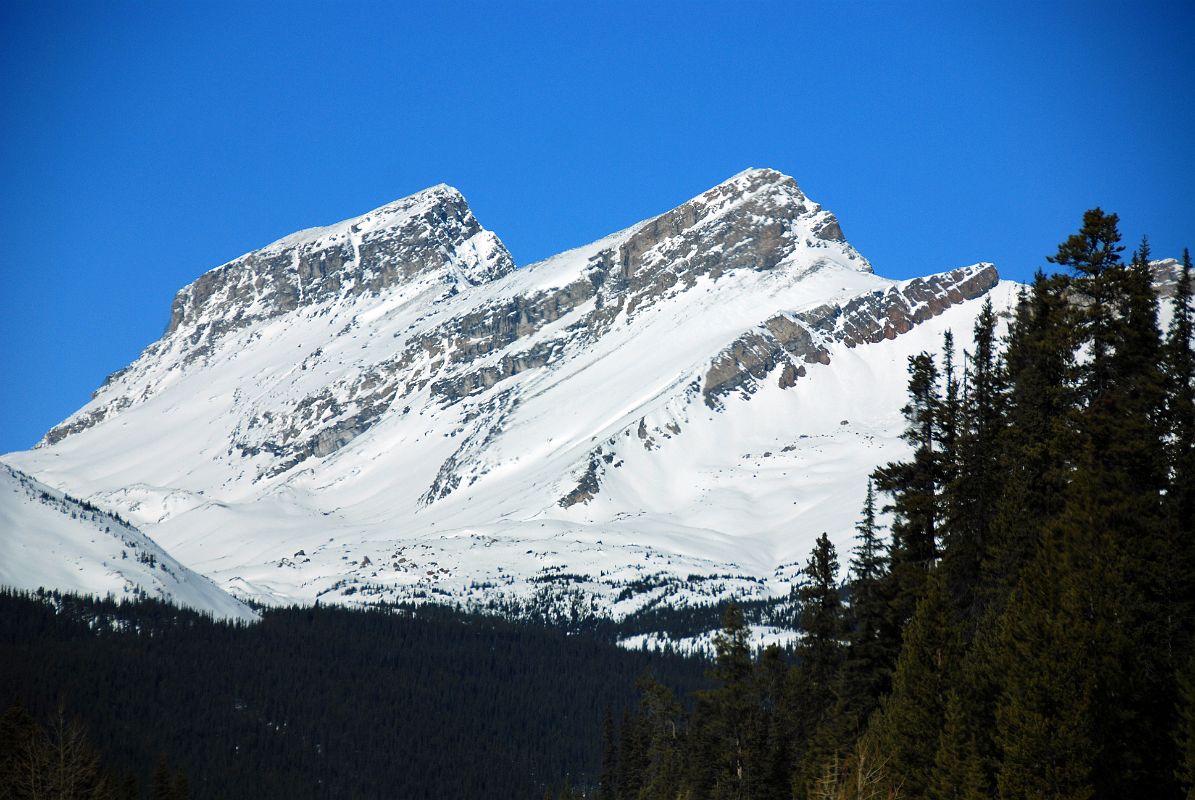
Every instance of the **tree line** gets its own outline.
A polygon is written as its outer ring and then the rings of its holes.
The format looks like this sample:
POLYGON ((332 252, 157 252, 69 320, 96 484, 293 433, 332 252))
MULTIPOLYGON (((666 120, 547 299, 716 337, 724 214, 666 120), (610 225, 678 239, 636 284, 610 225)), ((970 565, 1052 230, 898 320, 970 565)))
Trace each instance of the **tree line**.
POLYGON ((603 770, 594 786, 562 794, 610 800, 828 800, 1030 798, 1195 798, 1195 366, 1190 255, 1185 252, 1166 331, 1160 330, 1147 240, 1124 262, 1117 216, 1095 208, 1049 260, 1060 272, 1038 274, 1020 296, 1002 338, 990 300, 976 318, 972 350, 960 357, 948 332, 941 353, 910 357, 905 432, 911 456, 875 469, 870 479, 844 581, 835 549, 824 533, 817 541, 796 591, 796 620, 802 634, 791 655, 773 647, 753 656, 741 612, 728 606, 708 687, 683 699, 655 681, 641 682, 638 710, 604 723, 603 770), (891 522, 886 536, 879 523, 886 511, 891 522))
POLYGON ((534 797, 544 788, 587 783, 600 769, 594 739, 606 707, 620 709, 634 703, 634 679, 648 669, 686 692, 703 684, 701 661, 665 653, 631 652, 609 643, 544 626, 433 606, 357 610, 335 607, 265 609, 258 624, 221 622, 153 599, 125 603, 53 593, 34 595, 0 589, 0 713, 0 799, 110 800, 369 798, 534 797))

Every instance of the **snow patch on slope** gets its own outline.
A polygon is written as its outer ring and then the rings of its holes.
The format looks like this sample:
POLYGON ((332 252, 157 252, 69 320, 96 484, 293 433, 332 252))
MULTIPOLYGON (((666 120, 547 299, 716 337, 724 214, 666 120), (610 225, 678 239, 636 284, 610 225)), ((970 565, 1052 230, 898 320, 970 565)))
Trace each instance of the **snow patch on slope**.
POLYGON ((215 617, 251 621, 258 617, 251 609, 216 586, 211 580, 187 569, 143 533, 117 517, 57 491, 6 465, 0 466, 0 584, 26 590, 45 588, 119 598, 155 597, 211 614, 215 617))

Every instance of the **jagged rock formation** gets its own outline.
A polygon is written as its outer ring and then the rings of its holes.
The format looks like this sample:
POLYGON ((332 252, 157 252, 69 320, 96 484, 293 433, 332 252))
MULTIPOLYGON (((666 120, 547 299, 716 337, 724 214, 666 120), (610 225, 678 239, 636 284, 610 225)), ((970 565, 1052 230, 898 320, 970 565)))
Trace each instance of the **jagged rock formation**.
POLYGON ((903 282, 881 278, 846 240, 837 218, 804 195, 793 179, 771 170, 748 170, 672 210, 591 244, 518 270, 500 241, 475 219, 460 193, 437 186, 352 220, 295 234, 208 272, 176 295, 167 332, 131 365, 110 377, 88 405, 48 433, 37 449, 5 458, 51 484, 127 515, 182 558, 233 591, 266 602, 526 595, 547 585, 601 599, 613 614, 681 592, 678 602, 785 591, 794 564, 821 529, 847 538, 867 468, 900 452, 899 417, 907 353, 937 347, 942 330, 951 326, 964 347, 980 297, 1007 307, 1014 292, 987 263, 903 282))

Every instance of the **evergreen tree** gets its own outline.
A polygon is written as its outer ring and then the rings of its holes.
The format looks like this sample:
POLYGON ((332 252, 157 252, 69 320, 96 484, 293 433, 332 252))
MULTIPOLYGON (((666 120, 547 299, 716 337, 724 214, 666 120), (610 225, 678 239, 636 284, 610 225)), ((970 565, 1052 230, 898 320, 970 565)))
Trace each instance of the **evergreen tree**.
POLYGON ((807 791, 810 786, 821 780, 828 765, 845 762, 865 728, 867 721, 882 696, 888 692, 899 643, 899 632, 890 625, 891 617, 887 594, 888 559, 887 549, 880 536, 874 487, 869 479, 860 519, 856 526, 856 544, 851 558, 849 583, 850 605, 845 614, 845 646, 842 653, 842 663, 832 681, 833 705, 822 718, 806 750, 795 784, 798 793, 807 791))
POLYGON ((618 766, 618 796, 620 800, 637 800, 644 785, 647 766, 647 748, 639 719, 628 712, 624 712, 620 727, 618 766))
POLYGON ((607 704, 604 715, 602 729, 602 755, 601 772, 598 785, 598 800, 616 800, 618 768, 617 738, 614 725, 612 708, 607 704))
POLYGON ((762 653, 753 671, 751 695, 752 716, 748 729, 748 784, 744 787, 746 795, 756 800, 791 800, 791 776, 795 747, 798 743, 790 713, 789 682, 790 669, 779 646, 769 645, 762 653))
POLYGON ((948 691, 943 726, 931 776, 927 796, 932 800, 985 800, 992 796, 975 739, 966 718, 967 712, 959 691, 953 688, 948 691))
POLYGON ((939 420, 938 372, 931 355, 922 353, 909 358, 909 403, 902 409, 907 425, 902 437, 913 449, 911 461, 893 462, 876 470, 873 476, 877 489, 892 496, 892 504, 886 508, 893 512, 890 589, 893 618, 896 626, 901 628, 911 616, 924 591, 927 576, 936 559, 940 504, 939 490, 941 467, 938 443, 940 430, 939 420))
POLYGON ((715 659, 709 674, 717 685, 698 696, 705 708, 698 734, 704 745, 702 759, 709 767, 698 771, 708 773, 694 785, 694 795, 715 798, 742 798, 748 777, 748 724, 751 716, 750 687, 752 664, 747 628, 742 612, 732 601, 725 609, 722 629, 714 638, 715 659))
POLYGON ((1195 800, 1195 657, 1191 657, 1186 663, 1178 677, 1179 695, 1179 719, 1175 734, 1175 741, 1178 753, 1176 774, 1184 797, 1188 800, 1195 800))
POLYGON ((1182 264, 1172 302, 1172 317, 1165 344, 1166 418, 1169 424, 1168 454, 1168 477, 1166 501, 1169 544, 1168 549, 1174 583, 1172 587, 1173 615, 1177 622, 1175 646, 1181 650, 1190 644, 1195 623, 1195 349, 1195 311, 1192 307, 1191 257, 1188 250, 1184 250, 1182 264))
POLYGON ((861 518, 856 527, 856 544, 850 564, 850 605, 847 614, 847 649, 836 692, 842 706, 837 713, 847 713, 852 716, 856 735, 861 732, 861 724, 874 707, 879 697, 887 693, 899 646, 900 632, 892 623, 888 597, 890 563, 887 548, 881 537, 876 517, 876 503, 873 483, 869 479, 861 518))
POLYGON ((823 742, 813 741, 834 702, 835 681, 843 658, 842 638, 845 632, 844 610, 838 587, 838 563, 836 551, 824 532, 817 539, 809 560, 803 570, 804 581, 798 590, 799 626, 803 635, 796 648, 797 665, 793 674, 794 688, 794 722, 798 756, 805 771, 826 755, 822 750, 823 742))
POLYGON ((984 605, 999 613, 1025 564, 1031 559, 1047 525, 1062 512, 1072 469, 1074 437, 1073 409, 1076 401, 1073 376, 1076 341, 1073 331, 1073 308, 1066 298, 1067 280, 1059 276, 1048 277, 1039 270, 1029 291, 1021 297, 1010 329, 1004 362, 1008 389, 1005 423, 997 435, 1002 490, 995 504, 996 513, 990 529, 991 541, 984 554, 983 577, 984 605))
POLYGON ((640 683, 641 700, 640 709, 641 728, 646 750, 642 786, 638 796, 642 800, 667 800, 675 796, 680 777, 681 709, 671 691, 647 675, 640 683))
POLYGON ((942 734, 947 697, 961 654, 961 642, 951 621, 950 605, 939 570, 933 570, 927 580, 926 591, 907 628, 893 680, 892 693, 884 699, 879 713, 875 716, 871 727, 881 752, 887 757, 890 774, 908 797, 923 797, 928 790, 938 744, 942 734))
MULTIPOLYGON (((959 454, 958 450, 963 422, 963 408, 960 393, 960 383, 956 370, 954 337, 952 331, 948 330, 943 334, 942 371, 943 389, 936 415, 938 425, 939 453, 938 457, 939 469, 938 480, 941 486, 947 486, 954 481, 959 463, 959 454)), ((941 522, 944 528, 951 522, 949 515, 944 510, 941 522)), ((941 538, 948 534, 945 529, 938 534, 941 538)))
MULTIPOLYGON (((1085 528, 1085 548, 1104 559, 1083 572, 1083 578, 1103 569, 1112 579, 1092 586, 1084 601, 1112 616, 1092 620, 1102 637, 1098 678, 1100 706, 1098 745, 1107 755, 1098 762, 1097 791, 1123 797, 1126 793, 1162 797, 1172 790, 1170 739, 1173 715, 1173 618, 1167 611, 1172 580, 1164 530, 1162 499, 1167 481, 1162 418, 1165 398, 1155 297, 1150 274, 1148 241, 1142 243, 1128 268, 1109 258, 1098 275, 1076 279, 1090 303, 1083 340, 1091 355, 1080 371, 1083 403, 1077 417, 1079 462, 1076 476, 1068 488, 1067 526, 1085 528)), ((1086 253, 1069 241, 1060 246, 1060 256, 1068 247, 1073 267, 1097 262, 1119 237, 1113 214, 1102 222, 1100 238, 1085 237, 1086 253)))
POLYGON ((1084 610, 1084 600, 1061 536, 1054 530, 1040 543, 1035 556, 1025 568, 1000 621, 999 641, 1003 694, 996 711, 998 742, 1001 756, 998 775, 999 795, 1005 800, 1028 798, 1057 798, 1061 800, 1084 800, 1094 795, 1094 774, 1098 743, 1093 735, 1097 680, 1090 663, 1091 622, 1084 610))
POLYGON ((799 607, 799 627, 803 635, 797 647, 798 662, 805 684, 821 706, 810 721, 815 724, 829 699, 831 681, 841 662, 844 627, 844 613, 838 586, 838 563, 836 550, 824 531, 817 539, 809 560, 803 571, 804 581, 797 591, 799 607))
POLYGON ((1090 357, 1081 372, 1084 393, 1088 400, 1103 394, 1112 372, 1110 353, 1114 350, 1115 308, 1114 299, 1123 273, 1120 254, 1125 248, 1120 244, 1119 219, 1116 214, 1105 214, 1099 207, 1085 212, 1081 229, 1059 245, 1056 255, 1048 258, 1051 263, 1072 269, 1076 274, 1071 286, 1080 299, 1079 321, 1082 341, 1090 346, 1090 357))
POLYGON ((992 528, 1003 483, 999 458, 999 443, 1004 430, 1005 390, 996 349, 996 318, 989 298, 984 304, 976 321, 974 331, 975 350, 965 374, 965 392, 957 418, 957 444, 952 448, 954 465, 945 488, 947 517, 943 556, 944 580, 968 638, 973 632, 992 593, 982 586, 984 562, 989 559, 992 546, 992 528))

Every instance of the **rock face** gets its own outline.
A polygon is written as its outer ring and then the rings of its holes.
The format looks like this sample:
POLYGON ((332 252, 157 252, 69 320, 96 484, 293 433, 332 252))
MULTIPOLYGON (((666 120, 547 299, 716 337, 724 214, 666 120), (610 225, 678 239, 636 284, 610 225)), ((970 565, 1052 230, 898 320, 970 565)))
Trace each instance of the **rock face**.
POLYGON ((481 227, 458 190, 442 184, 380 208, 365 215, 335 225, 298 232, 211 271, 178 293, 173 301, 167 337, 182 327, 190 328, 192 345, 209 335, 205 326, 217 322, 240 325, 293 311, 302 305, 366 294, 374 295, 423 275, 440 275, 449 283, 460 280, 471 285, 501 277, 515 268, 508 252, 495 235, 481 227))
POLYGON ((754 392, 760 381, 778 367, 782 368, 779 383, 781 388, 791 387, 798 377, 806 375, 805 364, 829 365, 832 344, 841 343, 850 348, 865 344, 873 344, 909 332, 916 325, 940 314, 950 306, 985 294, 999 282, 998 274, 992 264, 981 264, 855 297, 844 303, 829 304, 791 315, 782 314, 769 318, 756 330, 744 333, 715 359, 705 377, 703 389, 706 404, 713 408, 721 408, 719 398, 735 391, 748 395, 754 392))
POLYGON ((447 596, 460 600, 504 592, 520 596, 557 583, 614 606, 654 602, 683 575, 691 600, 786 591, 778 582, 821 529, 848 538, 866 470, 898 453, 906 351, 936 350, 942 330, 952 326, 963 347, 981 296, 1007 306, 1014 296, 988 263, 907 281, 886 280, 847 242, 837 218, 807 197, 792 178, 763 168, 741 173, 670 211, 585 246, 518 270, 496 235, 482 228, 457 190, 440 185, 346 222, 297 233, 206 273, 177 294, 165 335, 104 384, 85 407, 48 433, 36 450, 4 457, 42 480, 130 517, 172 551, 235 592, 265 602, 447 596))

